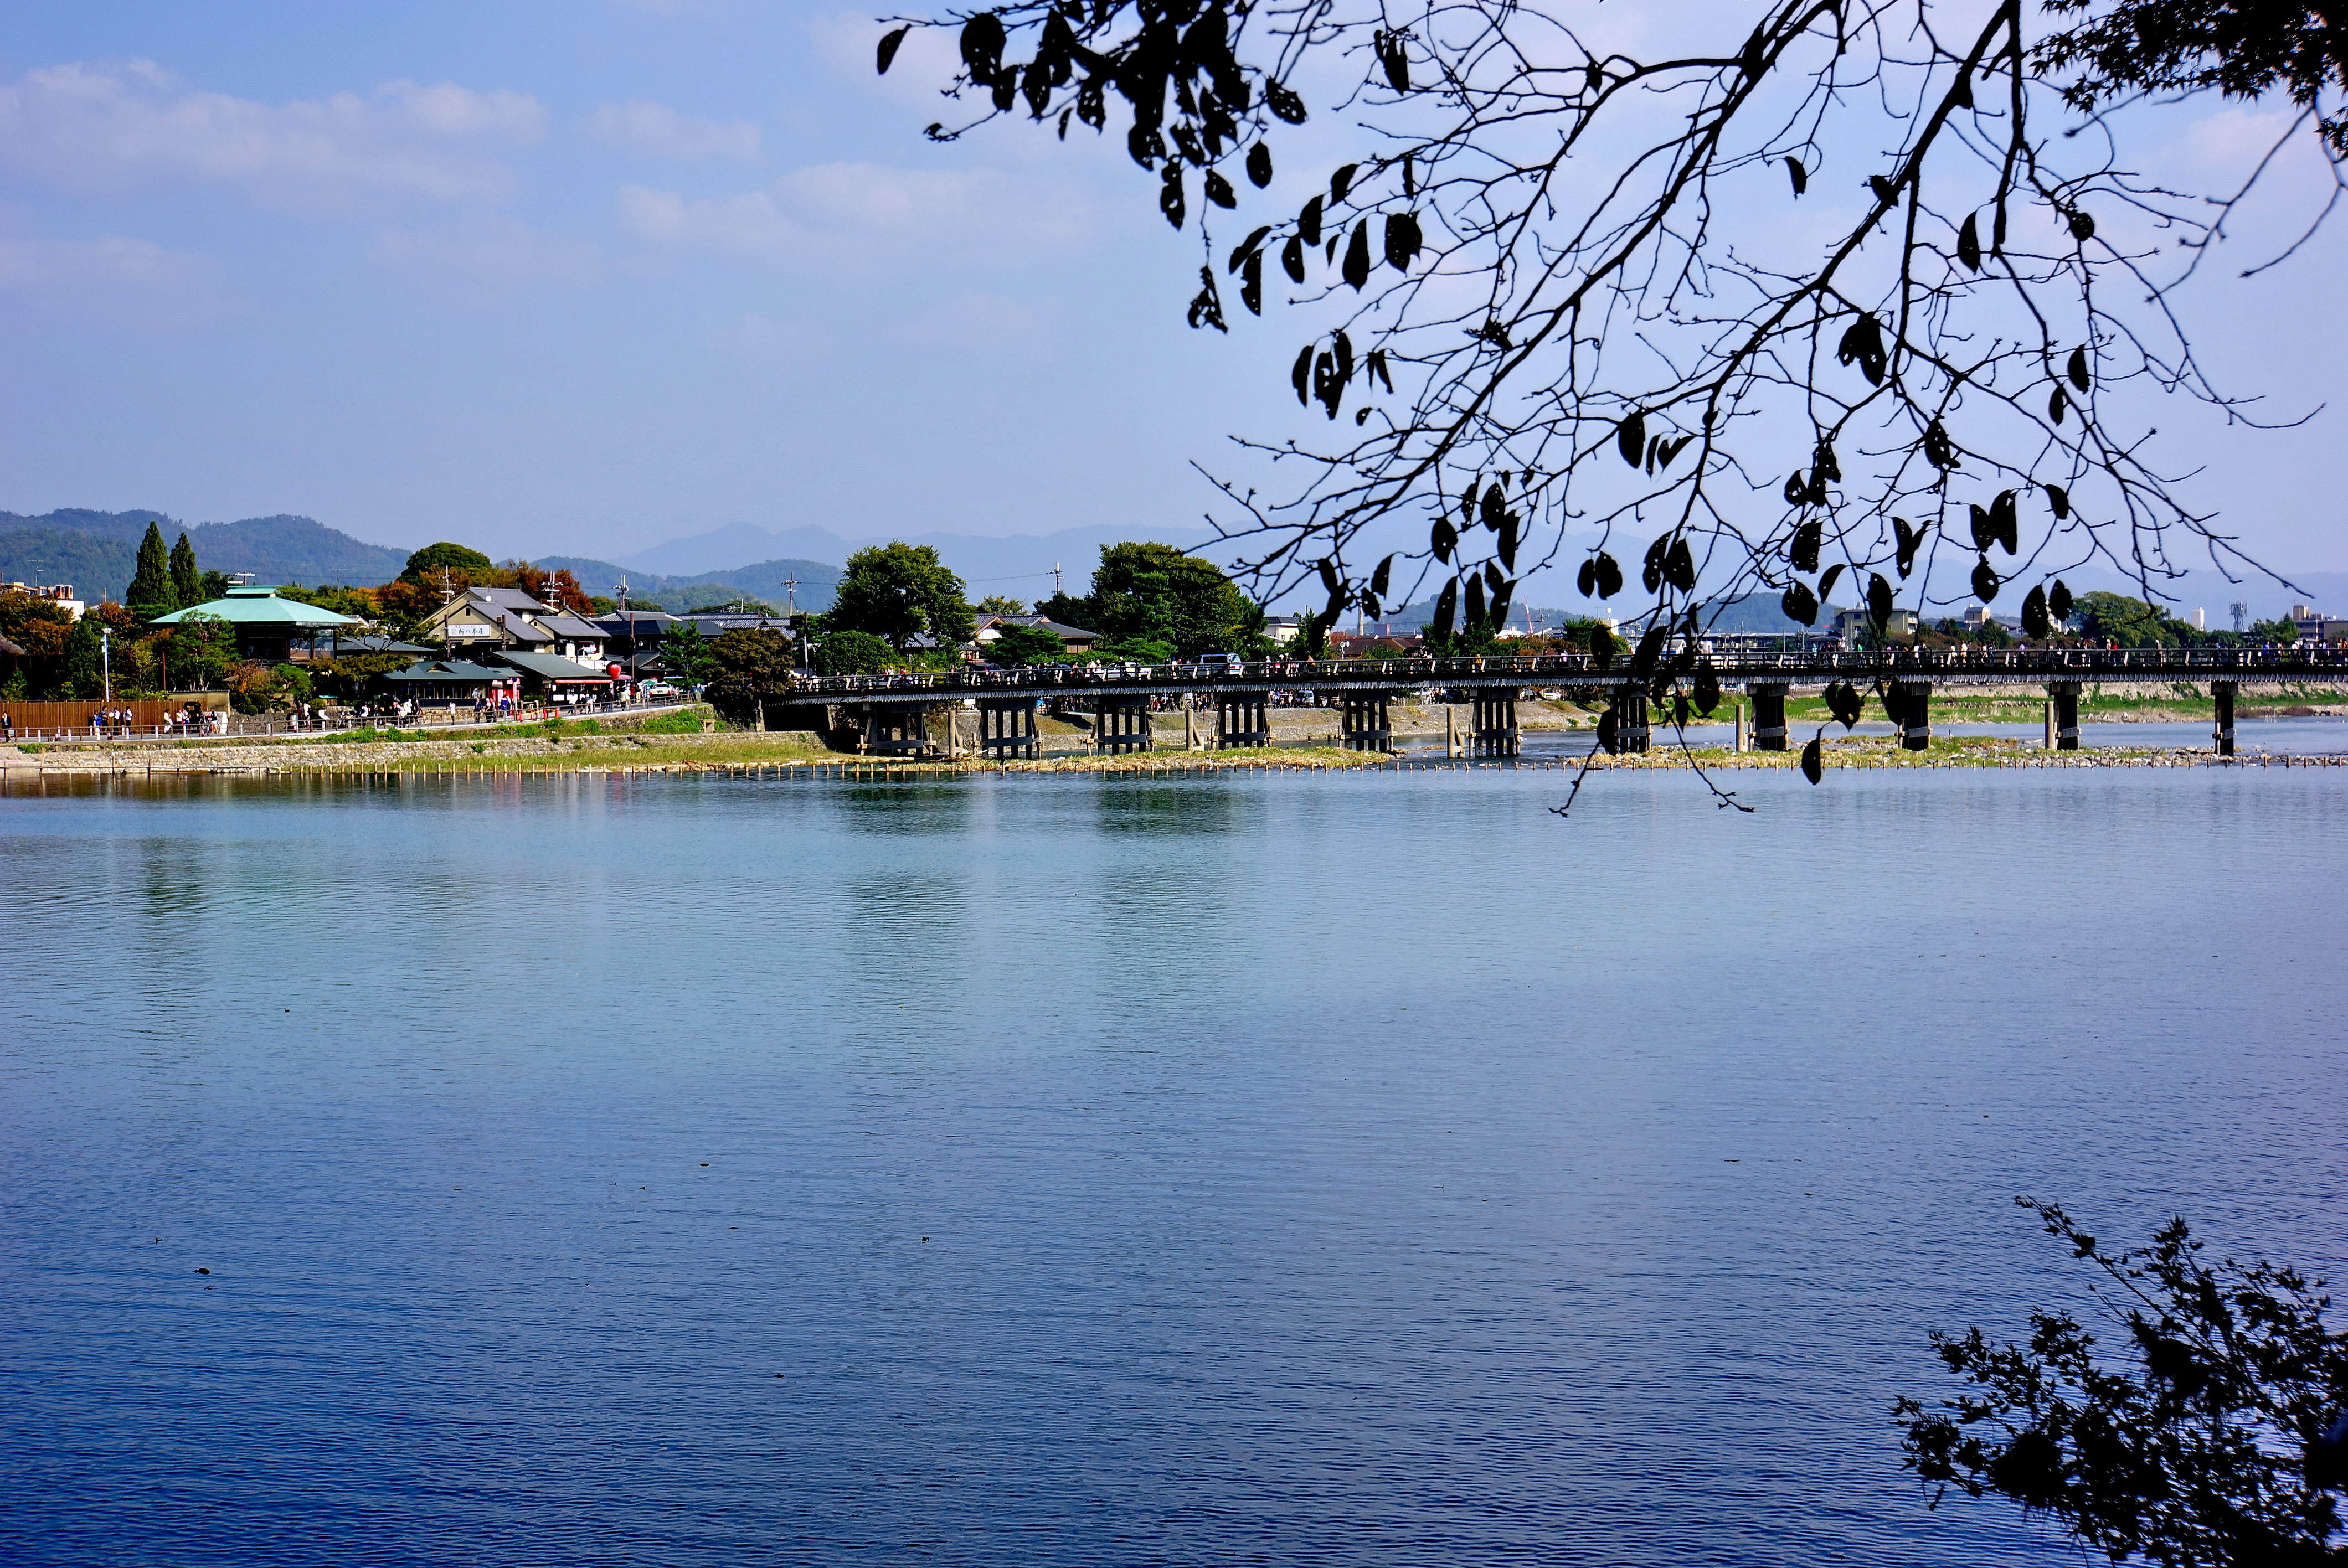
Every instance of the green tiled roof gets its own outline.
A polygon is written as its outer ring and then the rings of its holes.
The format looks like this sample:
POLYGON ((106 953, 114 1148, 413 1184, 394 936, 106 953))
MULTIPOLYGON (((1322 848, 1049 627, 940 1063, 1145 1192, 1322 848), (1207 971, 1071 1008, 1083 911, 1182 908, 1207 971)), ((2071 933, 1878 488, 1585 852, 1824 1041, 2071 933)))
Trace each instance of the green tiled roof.
POLYGON ((266 624, 320 629, 361 623, 355 618, 301 602, 278 598, 273 586, 248 585, 231 587, 223 598, 155 618, 155 624, 175 624, 192 615, 201 614, 240 625, 266 624))

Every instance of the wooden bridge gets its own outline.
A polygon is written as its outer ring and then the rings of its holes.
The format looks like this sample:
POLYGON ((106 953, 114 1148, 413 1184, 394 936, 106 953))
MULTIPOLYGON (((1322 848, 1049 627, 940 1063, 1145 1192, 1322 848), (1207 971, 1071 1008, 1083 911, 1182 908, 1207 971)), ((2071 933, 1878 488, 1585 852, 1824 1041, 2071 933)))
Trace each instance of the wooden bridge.
POLYGON ((2057 750, 2078 748, 2078 700, 2085 686, 2109 682, 2188 682, 2207 687, 2216 703, 2218 754, 2234 754, 2234 704, 2240 685, 2348 681, 2348 649, 1924 651, 1709 655, 1689 649, 1602 663, 1582 654, 1345 661, 1273 660, 1229 664, 976 667, 942 673, 798 678, 791 689, 766 696, 761 718, 770 727, 857 731, 861 752, 891 755, 929 755, 942 748, 928 733, 932 711, 945 705, 977 708, 982 751, 1003 757, 1039 754, 1038 711, 1045 705, 1090 712, 1095 751, 1109 754, 1152 749, 1159 700, 1209 698, 1217 749, 1269 745, 1275 694, 1307 697, 1339 712, 1342 744, 1357 751, 1390 750, 1392 701, 1431 689, 1458 693, 1472 713, 1464 743, 1470 756, 1516 756, 1521 748, 1515 707, 1526 689, 1556 688, 1603 700, 1608 712, 1600 734, 1612 751, 1646 752, 1652 741, 1651 708, 1706 683, 1750 701, 1757 749, 1787 749, 1786 699, 1796 686, 1876 692, 1910 750, 1930 745, 1931 694, 1940 688, 2029 683, 2047 691, 2057 750))

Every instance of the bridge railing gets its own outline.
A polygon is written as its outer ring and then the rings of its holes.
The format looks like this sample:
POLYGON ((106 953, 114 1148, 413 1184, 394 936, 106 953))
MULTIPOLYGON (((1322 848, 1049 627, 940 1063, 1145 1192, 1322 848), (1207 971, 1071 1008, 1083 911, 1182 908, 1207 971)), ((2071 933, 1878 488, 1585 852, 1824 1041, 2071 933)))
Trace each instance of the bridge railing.
MULTIPOLYGON (((1053 665, 854 676, 798 675, 782 700, 921 698, 1114 692, 1120 689, 1178 686, 1199 692, 1292 681, 1302 686, 1339 685, 1349 680, 1434 685, 1518 675, 1528 684, 1613 683, 1626 678, 1627 660, 1600 665, 1585 653, 1376 660, 1273 659, 1231 663, 1053 665)), ((1707 656, 1726 679, 1857 680, 1927 677, 1938 671, 1975 677, 2008 672, 2014 680, 2223 678, 2230 673, 2267 676, 2302 671, 2314 675, 2348 675, 2348 649, 2320 646, 2247 650, 1897 648, 1862 652, 1813 651, 1707 656)))

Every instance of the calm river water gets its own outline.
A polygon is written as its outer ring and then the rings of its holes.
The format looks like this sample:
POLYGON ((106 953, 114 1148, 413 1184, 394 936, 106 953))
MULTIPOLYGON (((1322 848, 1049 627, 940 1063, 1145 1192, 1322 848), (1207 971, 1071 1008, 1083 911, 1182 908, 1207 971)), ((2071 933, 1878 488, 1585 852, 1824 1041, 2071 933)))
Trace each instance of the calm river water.
POLYGON ((1685 774, 1601 776, 1563 822, 1555 772, 1148 782, 1035 776, 902 787, 589 777, 337 785, 92 784, 0 798, 9 932, 0 949, 0 1556, 20 1563, 2058 1563, 2076 1555, 1998 1504, 1928 1501, 1900 1469, 1890 1400, 1945 1385, 1925 1334, 2076 1300, 2081 1276, 2010 1199, 2059 1197, 2108 1239, 2185 1212, 2226 1246, 2336 1272, 2348 1249, 2341 917, 2348 773, 2277 769, 1735 776, 1757 816, 1720 811, 1685 774))

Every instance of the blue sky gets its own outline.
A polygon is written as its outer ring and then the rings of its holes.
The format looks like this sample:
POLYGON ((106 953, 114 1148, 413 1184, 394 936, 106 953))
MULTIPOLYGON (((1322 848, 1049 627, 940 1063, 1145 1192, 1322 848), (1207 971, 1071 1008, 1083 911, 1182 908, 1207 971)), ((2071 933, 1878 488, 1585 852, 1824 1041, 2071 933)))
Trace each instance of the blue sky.
MULTIPOLYGON (((1035 533, 1108 523, 1144 536, 1197 523, 1212 498, 1189 463, 1222 458, 1226 434, 1299 429, 1285 378, 1299 324, 1242 322, 1228 340, 1182 325, 1197 241, 1169 232, 1120 149, 998 127, 953 148, 926 144, 942 45, 917 40, 887 80, 872 77, 870 12, 815 5, 586 0, 566 5, 10 5, 0 10, 0 507, 154 507, 195 521, 294 511, 384 543, 458 538, 496 553, 617 555, 736 521, 844 533, 1035 533)), ((2339 231, 2253 284, 2211 268, 2191 302, 2219 373, 2297 411, 2333 396, 2348 339, 2339 231)), ((2200 492, 2287 570, 2348 569, 2341 524, 2342 409, 2289 436, 2231 432, 2180 408, 2185 457, 2210 467, 2200 492)), ((2257 126, 2231 108, 2176 118, 2156 153, 2174 165, 2257 126)), ((1339 144, 1323 116, 1297 145, 1299 172, 1339 144)))

